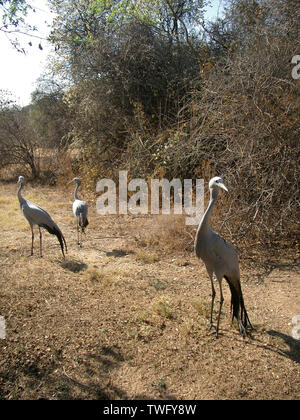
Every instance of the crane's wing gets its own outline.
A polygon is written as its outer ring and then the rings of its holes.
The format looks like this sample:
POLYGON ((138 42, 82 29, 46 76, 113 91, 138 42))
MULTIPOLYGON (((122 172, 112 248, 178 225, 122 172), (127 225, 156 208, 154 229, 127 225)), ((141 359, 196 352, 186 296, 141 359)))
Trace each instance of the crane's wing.
POLYGON ((51 217, 44 209, 37 205, 26 200, 25 199, 21 206, 22 211, 25 217, 31 225, 37 225, 44 228, 51 234, 56 235, 60 243, 63 255, 64 257, 64 246, 67 252, 67 245, 64 237, 60 229, 57 225, 52 219, 51 217))
POLYGON ((56 225, 49 214, 42 208, 39 206, 26 200, 22 205, 21 208, 23 213, 26 218, 31 224, 42 225, 46 225, 50 227, 56 225))
POLYGON ((81 214, 85 217, 87 217, 88 211, 88 206, 86 201, 82 200, 75 200, 73 203, 73 212, 75 216, 79 216, 81 214))
POLYGON ((225 239, 214 232, 212 232, 211 241, 211 251, 214 255, 215 263, 221 270, 223 272, 228 276, 234 275, 239 277, 239 269, 238 256, 236 250, 232 244, 228 243, 225 239))
POLYGON ((83 228, 85 228, 89 223, 87 219, 88 209, 88 205, 86 201, 77 199, 73 203, 73 212, 75 216, 76 217, 77 217, 79 225, 83 228))

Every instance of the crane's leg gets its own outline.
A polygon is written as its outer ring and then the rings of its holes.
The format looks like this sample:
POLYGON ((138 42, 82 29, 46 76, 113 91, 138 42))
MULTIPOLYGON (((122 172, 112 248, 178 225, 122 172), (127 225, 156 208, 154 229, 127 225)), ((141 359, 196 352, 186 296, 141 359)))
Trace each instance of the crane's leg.
POLYGON ((30 225, 32 233, 32 237, 31 250, 31 256, 33 256, 33 250, 34 238, 34 234, 33 227, 34 226, 30 225))
POLYGON ((80 247, 82 247, 82 238, 83 232, 84 234, 83 228, 80 228, 80 247))
POLYGON ((209 275, 211 283, 212 295, 211 305, 210 320, 210 330, 213 326, 213 311, 215 296, 216 294, 213 282, 213 274, 212 271, 209 275))
POLYGON ((42 257, 42 235, 40 227, 39 228, 40 242, 40 257, 42 257))
POLYGON ((216 338, 218 338, 219 327, 221 312, 222 307, 224 299, 222 289, 222 278, 217 277, 218 279, 220 291, 220 303, 218 316, 217 321, 216 334, 216 338))
POLYGON ((77 243, 80 247, 79 233, 79 223, 77 218, 77 243))

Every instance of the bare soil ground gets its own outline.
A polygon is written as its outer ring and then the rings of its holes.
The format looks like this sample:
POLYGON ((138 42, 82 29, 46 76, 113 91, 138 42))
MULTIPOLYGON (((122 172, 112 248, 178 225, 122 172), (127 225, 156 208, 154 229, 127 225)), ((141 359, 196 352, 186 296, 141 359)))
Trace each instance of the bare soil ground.
POLYGON ((159 241, 164 235, 168 222, 158 216, 101 216, 96 213, 95 201, 89 199, 89 224, 82 249, 77 247, 75 223, 71 209, 73 189, 66 189, 25 186, 24 197, 44 207, 62 229, 69 247, 67 258, 63 260, 57 239, 44 231, 43 239, 44 258, 39 258, 39 239, 37 234, 35 240, 35 255, 30 257, 31 236, 29 226, 21 213, 16 195, 17 185, 1 184, 0 189, 0 218, 1 240, 0 267, 0 315, 6 319, 6 339, 0 339, 0 399, 264 399, 300 399, 300 341, 294 338, 292 320, 295 315, 300 315, 300 287, 296 251, 291 250, 295 258, 271 257, 267 266, 259 264, 259 253, 252 252, 252 260, 241 260, 242 287, 247 311, 255 330, 250 338, 243 339, 239 334, 236 325, 231 326, 229 289, 225 281, 223 287, 225 294, 219 340, 209 333, 210 285, 204 266, 190 252, 184 251, 179 247, 171 252, 159 247, 159 241), (157 243, 147 240, 150 230, 157 243))

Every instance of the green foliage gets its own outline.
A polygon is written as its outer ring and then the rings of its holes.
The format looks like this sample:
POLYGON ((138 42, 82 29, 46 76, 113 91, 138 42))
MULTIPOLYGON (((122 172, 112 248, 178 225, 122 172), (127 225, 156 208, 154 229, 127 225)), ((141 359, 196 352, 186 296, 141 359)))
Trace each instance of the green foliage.
POLYGON ((65 1, 49 0, 49 4, 57 16, 50 39, 61 48, 67 49, 73 45, 90 43, 94 40, 98 39, 99 32, 103 30, 109 33, 125 25, 137 22, 153 26, 157 31, 161 31, 168 36, 169 40, 185 40, 190 36, 202 30, 200 25, 203 21, 205 0, 141 0, 137 1, 123 0, 71 0, 65 1))
POLYGON ((155 23, 155 10, 157 6, 157 0, 150 2, 146 0, 139 2, 134 2, 127 0, 112 1, 100 0, 95 0, 92 2, 91 9, 94 14, 101 16, 101 15, 106 14, 107 23, 121 24, 125 22, 134 18, 148 22, 155 23))
POLYGON ((145 23, 154 25, 161 28, 168 24, 173 19, 175 25, 175 20, 179 18, 180 19, 187 20, 199 23, 202 18, 203 20, 203 8, 206 3, 202 0, 142 0, 138 1, 126 0, 120 0, 116 1, 110 0, 92 0, 90 8, 95 15, 101 16, 106 15, 106 23, 112 23, 120 25, 133 20, 137 20, 145 23))

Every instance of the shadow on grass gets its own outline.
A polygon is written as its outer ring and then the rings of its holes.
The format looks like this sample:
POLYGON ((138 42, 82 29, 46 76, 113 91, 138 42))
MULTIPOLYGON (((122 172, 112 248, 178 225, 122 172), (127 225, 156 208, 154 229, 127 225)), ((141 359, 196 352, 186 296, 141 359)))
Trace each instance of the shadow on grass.
POLYGON ((114 250, 106 252, 105 251, 106 256, 110 257, 111 256, 116 257, 114 258, 119 258, 124 257, 130 254, 133 254, 133 251, 125 251, 121 249, 114 249, 114 250))
MULTIPOLYGON (((103 400, 114 400, 118 399, 125 400, 133 399, 122 388, 114 384, 109 375, 111 371, 119 369, 122 363, 126 361, 119 349, 113 346, 102 346, 97 353, 87 354, 83 361, 79 361, 80 366, 80 370, 84 369, 84 382, 80 379, 74 377, 74 374, 70 374, 65 372, 59 381, 60 388, 57 397, 60 399, 74 399, 78 399, 77 395, 80 394, 80 398, 86 399, 103 400)), ((175 399, 175 397, 167 394, 167 386, 165 385, 164 389, 160 392, 161 398, 166 399, 175 399)), ((145 400, 151 399, 149 395, 139 394, 134 396, 134 399, 145 400)))
MULTIPOLYGON (((270 276, 274 270, 284 271, 287 270, 295 272, 299 271, 300 267, 300 262, 299 258, 295 258, 293 262, 284 263, 276 261, 268 260, 270 261, 265 261, 261 266, 259 272, 253 274, 252 277, 256 278, 260 283, 264 282, 266 278, 270 276)), ((283 280, 277 280, 278 283, 288 281, 284 277, 283 280)))
POLYGON ((278 338, 282 340, 289 346, 289 350, 278 350, 277 353, 283 356, 287 357, 292 360, 299 364, 300 364, 300 340, 295 339, 292 337, 283 333, 277 331, 271 330, 267 333, 272 337, 278 338))
MULTIPOLYGON (((125 390, 120 387, 117 382, 112 380, 110 373, 121 368, 123 363, 127 360, 118 348, 114 346, 101 346, 99 350, 92 353, 87 353, 81 357, 74 355, 74 359, 78 368, 68 371, 69 368, 62 365, 63 359, 58 355, 46 363, 38 357, 28 362, 23 358, 19 360, 12 366, 0 369, 0 400, 12 399, 17 400, 29 399, 40 400, 121 400, 127 400, 132 399, 125 390)), ((148 400, 152 397, 142 394, 134 395, 134 399, 148 400)), ((167 395, 167 388, 165 384, 161 398, 174 399, 171 395, 167 395)))
POLYGON ((83 263, 82 262, 69 259, 67 260, 66 260, 61 263, 61 267, 74 273, 78 273, 87 269, 87 264, 83 263))

